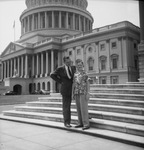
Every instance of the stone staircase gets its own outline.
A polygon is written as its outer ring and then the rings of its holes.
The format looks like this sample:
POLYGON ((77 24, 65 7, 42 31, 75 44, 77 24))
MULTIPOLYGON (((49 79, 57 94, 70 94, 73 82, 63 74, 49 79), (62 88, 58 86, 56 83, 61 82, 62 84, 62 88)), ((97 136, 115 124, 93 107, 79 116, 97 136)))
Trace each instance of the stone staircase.
MULTIPOLYGON (((80 129, 71 128, 67 130, 88 134, 127 143, 139 146, 144 146, 144 84, 127 84, 125 85, 91 85, 91 97, 89 103, 89 110, 91 129, 83 131, 80 129)), ((62 129, 66 129, 63 124, 62 107, 61 96, 58 94, 54 94, 49 96, 43 97, 39 97, 37 101, 32 102, 28 102, 23 106, 15 106, 15 110, 9 111, 4 111, 0 118, 2 119, 6 119, 10 120, 36 124, 60 128, 62 129)), ((73 99, 71 108, 72 116, 72 121, 73 127, 77 122, 77 118, 76 107, 73 99)))

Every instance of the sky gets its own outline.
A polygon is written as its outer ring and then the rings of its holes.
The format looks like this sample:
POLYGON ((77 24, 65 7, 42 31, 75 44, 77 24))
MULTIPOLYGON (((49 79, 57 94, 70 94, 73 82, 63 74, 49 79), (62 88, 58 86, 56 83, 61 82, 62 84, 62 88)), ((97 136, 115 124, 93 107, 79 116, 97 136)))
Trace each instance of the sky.
MULTIPOLYGON (((123 21, 129 21, 135 25, 139 27, 139 10, 138 1, 132 0, 87 0, 88 2, 88 6, 87 10, 90 12, 94 19, 93 28, 98 28, 103 26, 112 24, 123 21)), ((11 42, 13 42, 19 39, 21 35, 21 27, 19 18, 23 11, 26 9, 25 0, 0 0, 0 55, 8 45, 11 42), (15 21, 15 33, 13 27, 15 21)))

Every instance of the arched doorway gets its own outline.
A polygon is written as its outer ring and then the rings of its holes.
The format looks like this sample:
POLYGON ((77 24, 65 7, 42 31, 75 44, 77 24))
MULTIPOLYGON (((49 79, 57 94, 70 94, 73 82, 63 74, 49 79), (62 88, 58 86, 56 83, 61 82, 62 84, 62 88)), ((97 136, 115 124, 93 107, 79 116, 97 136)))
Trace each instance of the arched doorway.
POLYGON ((16 84, 13 88, 13 90, 16 94, 21 95, 22 91, 22 86, 17 84, 17 86, 16 84))
POLYGON ((40 83, 38 83, 37 86, 37 90, 40 91, 40 83))
POLYGON ((34 91, 33 84, 31 82, 29 85, 29 92, 31 95, 34 91))
POLYGON ((47 90, 50 91, 50 82, 47 82, 47 90))
POLYGON ((45 82, 43 82, 42 85, 42 89, 46 90, 45 89, 45 82))

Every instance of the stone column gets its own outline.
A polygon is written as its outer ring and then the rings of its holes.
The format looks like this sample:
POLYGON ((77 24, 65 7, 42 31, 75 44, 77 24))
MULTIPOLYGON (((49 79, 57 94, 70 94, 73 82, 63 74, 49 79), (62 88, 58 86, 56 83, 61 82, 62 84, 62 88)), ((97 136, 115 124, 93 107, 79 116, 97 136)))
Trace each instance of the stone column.
POLYGON ((41 53, 41 72, 40 77, 43 77, 43 72, 44 74, 43 70, 44 72, 43 67, 43 53, 41 53))
POLYGON ((32 78, 35 74, 35 63, 34 65, 35 61, 35 55, 33 55, 32 58, 32 78))
POLYGON ((16 58, 14 58, 14 73, 13 75, 14 77, 16 72, 17 74, 16 62, 16 58))
POLYGON ((73 30, 75 30, 75 14, 73 12, 73 30))
POLYGON ((32 16, 32 32, 34 29, 34 13, 32 16))
POLYGON ((73 65, 77 65, 75 63, 77 57, 75 56, 77 56, 76 51, 76 47, 73 47, 73 65))
POLYGON ((45 12, 45 27, 47 30, 48 26, 48 19, 47 12, 45 12))
POLYGON ((54 11, 52 11, 52 27, 53 29, 55 25, 53 24, 55 23, 54 20, 54 11))
POLYGON ((41 24, 40 13, 38 13, 38 29, 40 29, 41 24))
MULTIPOLYGON (((51 50, 51 72, 55 71, 54 70, 54 52, 55 51, 51 50)), ((50 88, 50 92, 53 93, 55 92, 55 81, 53 80, 51 80, 50 88)))
POLYGON ((1 79, 2 81, 4 77, 3 72, 4 74, 4 63, 2 61, 2 64, 1 68, 2 66, 1 71, 2 69, 1 74, 1 79))
POLYGON ((13 75, 13 60, 11 58, 10 63, 10 67, 11 65, 10 72, 10 77, 14 76, 13 75))
POLYGON ((17 61, 18 59, 18 69, 17 67, 18 73, 17 71, 19 77, 20 75, 20 58, 18 57, 17 61))
POLYGON ((23 20, 23 35, 26 31, 26 27, 25 24, 26 26, 25 21, 25 17, 23 20))
POLYGON ((21 58, 21 76, 22 78, 24 74, 23 71, 24 66, 23 65, 24 59, 22 55, 21 58))
POLYGON ((8 77, 10 77, 10 60, 8 60, 8 77))
POLYGON ((28 33, 30 30, 30 16, 28 16, 28 33))
POLYGON ((140 76, 139 81, 143 83, 144 83, 144 1, 139 1, 139 7, 140 21, 140 43, 138 48, 139 60, 139 72, 140 76))
POLYGON ((59 11, 59 28, 63 27, 62 26, 62 18, 61 20, 62 16, 61 11, 59 11))
POLYGON ((96 57, 95 61, 96 71, 96 73, 99 73, 99 42, 96 42, 95 45, 96 50, 95 55, 96 53, 95 59, 96 57))
POLYGON ((84 16, 83 20, 84 28, 84 33, 86 30, 86 18, 84 16))
POLYGON ((21 35, 23 35, 23 19, 21 22, 21 35))
POLYGON ((106 60, 107 62, 106 65, 107 63, 106 70, 108 70, 110 73, 111 69, 111 64, 110 51, 110 41, 109 38, 106 42, 107 46, 106 45, 107 55, 107 60, 106 60))
POLYGON ((6 61, 4 61, 4 80, 6 77, 6 61))
POLYGON ((51 50, 51 72, 55 71, 54 70, 54 52, 55 51, 51 50))
POLYGON ((46 63, 45 67, 46 65, 46 70, 45 77, 49 76, 48 75, 48 69, 49 71, 48 66, 49 68, 48 61, 48 51, 46 51, 46 63))
POLYGON ((119 69, 122 69, 123 68, 123 64, 122 51, 122 37, 120 37, 118 38, 118 42, 119 56, 119 69))
POLYGON ((38 77, 39 73, 39 62, 40 64, 39 59, 39 54, 37 54, 37 72, 36 76, 38 77))
POLYGON ((68 12, 66 12, 66 29, 70 28, 69 27, 68 20, 68 12))
POLYGON ((25 78, 28 78, 29 77, 28 72, 28 55, 26 55, 25 58, 25 78))
POLYGON ((82 30, 81 25, 81 16, 79 14, 79 31, 81 31, 82 30))
POLYGON ((10 77, 10 73, 9 68, 10 70, 9 64, 10 66, 10 61, 8 59, 7 64, 7 77, 10 77))
POLYGON ((89 23, 90 24, 89 18, 87 21, 87 26, 88 32, 90 30, 89 25, 90 27, 89 23))

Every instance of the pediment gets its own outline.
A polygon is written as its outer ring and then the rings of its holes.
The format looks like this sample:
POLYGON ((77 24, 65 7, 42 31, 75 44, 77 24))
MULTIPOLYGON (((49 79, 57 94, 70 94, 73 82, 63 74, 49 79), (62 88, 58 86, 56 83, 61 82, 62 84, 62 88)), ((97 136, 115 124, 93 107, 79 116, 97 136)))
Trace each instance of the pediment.
POLYGON ((18 43, 11 42, 2 53, 1 57, 2 56, 3 56, 13 53, 22 49, 24 49, 24 46, 23 46, 18 43))

